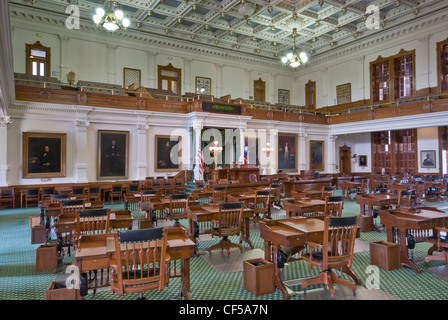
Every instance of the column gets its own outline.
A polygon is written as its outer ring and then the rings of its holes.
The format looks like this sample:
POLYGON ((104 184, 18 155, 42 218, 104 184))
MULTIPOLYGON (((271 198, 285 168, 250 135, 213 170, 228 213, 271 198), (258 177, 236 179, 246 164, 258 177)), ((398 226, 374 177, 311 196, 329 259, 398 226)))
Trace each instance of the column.
POLYGON ((299 133, 298 136, 299 136, 298 147, 298 168, 299 174, 301 170, 307 170, 307 159, 306 144, 306 140, 307 134, 305 133, 299 133))
POLYGON ((193 84, 193 89, 192 91, 191 76, 191 65, 192 59, 186 58, 182 58, 182 59, 184 63, 184 83, 182 87, 184 88, 184 92, 196 92, 195 84, 194 86, 193 84))
POLYGON ((115 84, 116 76, 116 66, 115 59, 117 46, 108 44, 107 46, 108 50, 108 82, 111 84, 115 84))
POLYGON ((2 116, 4 117, 0 117, 0 186, 8 186, 7 175, 8 168, 7 161, 7 156, 8 152, 7 147, 7 133, 8 125, 12 123, 12 119, 8 116, 2 116))
POLYGON ((88 167, 87 162, 87 151, 86 147, 88 140, 87 134, 87 130, 90 125, 89 121, 86 119, 76 121, 76 129, 77 127, 76 136, 76 148, 77 152, 76 163, 76 183, 88 183, 87 172, 88 167))
POLYGON ((149 125, 145 123, 137 124, 137 160, 138 164, 137 171, 137 180, 145 180, 147 175, 147 166, 148 168, 147 159, 147 137, 149 125))
MULTIPOLYGON (((321 89, 322 87, 322 93, 321 98, 322 96, 321 105, 320 107, 317 102, 316 100, 316 109, 321 107, 322 106, 329 106, 334 104, 335 103, 329 101, 328 86, 327 79, 328 81, 328 68, 324 68, 321 70, 322 76, 322 84, 321 89)), ((319 82, 316 82, 316 93, 317 91, 317 83, 319 82)))
POLYGON ((70 57, 69 42, 70 38, 66 36, 59 35, 60 43, 60 76, 59 80, 62 82, 67 82, 68 80, 68 73, 70 72, 69 67, 70 57))
POLYGON ((156 57, 157 53, 153 52, 147 52, 147 76, 147 81, 148 81, 146 85, 148 88, 157 88, 156 79, 156 74, 157 70, 156 65, 156 57))
MULTIPOLYGON (((364 55, 361 57, 357 58, 357 62, 359 63, 359 69, 358 73, 360 77, 359 82, 358 92, 362 92, 362 99, 366 99, 366 88, 365 69, 364 65, 365 59, 365 55, 364 55)), ((358 100, 361 98, 352 97, 353 101, 358 100)))
POLYGON ((222 91, 222 64, 215 63, 216 71, 216 90, 214 95, 217 97, 220 97, 224 95, 222 91))
POLYGON ((238 161, 240 164, 244 164, 245 145, 245 129, 241 128, 237 130, 239 130, 239 153, 240 157, 239 157, 238 161))
POLYGON ((276 98, 276 88, 275 84, 276 74, 270 74, 270 98, 269 102, 272 104, 274 104, 279 100, 277 99, 276 98))
POLYGON ((328 165, 327 163, 326 173, 335 173, 337 172, 336 167, 337 163, 336 144, 337 136, 330 135, 328 138, 328 146, 327 151, 328 157, 325 157, 325 159, 328 159, 328 165))
POLYGON ((249 69, 244 69, 244 97, 242 98, 248 99, 250 95, 251 90, 250 78, 250 74, 251 70, 249 69))

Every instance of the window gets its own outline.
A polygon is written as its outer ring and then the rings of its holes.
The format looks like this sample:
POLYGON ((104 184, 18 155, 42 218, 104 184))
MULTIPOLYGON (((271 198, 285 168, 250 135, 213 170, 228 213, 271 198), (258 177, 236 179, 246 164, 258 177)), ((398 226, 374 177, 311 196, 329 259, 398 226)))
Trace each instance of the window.
POLYGON ((316 107, 316 82, 309 80, 309 81, 305 86, 306 104, 306 108, 309 109, 315 109, 316 107))
POLYGON ((415 64, 415 50, 411 51, 407 51, 401 50, 400 53, 394 56, 386 58, 378 57, 378 59, 370 63, 371 97, 372 103, 381 102, 389 102, 398 99, 413 96, 415 90, 414 86, 415 64))
POLYGON ((166 66, 158 66, 158 90, 169 90, 176 94, 181 94, 181 69, 176 68, 169 64, 166 66))
POLYGON ((437 43, 438 57, 438 71, 439 77, 438 75, 440 93, 443 93, 448 91, 448 39, 445 39, 447 40, 437 43))
POLYGON ((26 44, 26 72, 28 75, 41 76, 50 76, 51 66, 50 62, 51 54, 51 48, 43 46, 40 42, 37 42, 33 44, 26 44))

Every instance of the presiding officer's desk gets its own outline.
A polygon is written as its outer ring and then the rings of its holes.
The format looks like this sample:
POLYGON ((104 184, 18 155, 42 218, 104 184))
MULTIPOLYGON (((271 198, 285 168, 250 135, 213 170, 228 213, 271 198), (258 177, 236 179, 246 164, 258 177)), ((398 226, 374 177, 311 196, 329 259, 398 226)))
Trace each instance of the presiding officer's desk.
MULTIPOLYGON (((115 252, 115 247, 113 234, 99 234, 97 235, 83 235, 80 239, 80 243, 77 251, 75 257, 78 268, 79 267, 80 273, 89 271, 93 271, 106 269, 109 272, 111 258, 115 252)), ((170 270, 170 277, 181 277, 181 295, 187 299, 191 299, 190 284, 190 258, 193 256, 196 249, 196 244, 188 238, 184 228, 178 227, 168 227, 168 253, 170 254, 171 266, 178 266, 172 262, 179 260, 180 264, 180 271, 173 269, 170 270)))

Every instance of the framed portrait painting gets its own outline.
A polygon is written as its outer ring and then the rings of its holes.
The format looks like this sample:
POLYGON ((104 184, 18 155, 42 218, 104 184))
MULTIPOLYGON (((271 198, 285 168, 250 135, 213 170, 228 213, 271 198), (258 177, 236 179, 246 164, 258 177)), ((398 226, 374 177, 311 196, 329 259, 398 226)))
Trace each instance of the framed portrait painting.
POLYGON ((436 168, 436 151, 434 150, 421 150, 421 156, 420 154, 421 162, 421 167, 424 168, 436 168))
POLYGON ((24 132, 22 136, 22 146, 23 150, 22 155, 23 157, 22 162, 23 178, 41 178, 64 177, 66 176, 66 134, 56 133, 46 133, 24 132))
POLYGON ((315 141, 311 140, 310 143, 310 170, 321 171, 325 170, 324 169, 324 141, 315 141))
POLYGON ((173 137, 169 135, 155 135, 155 145, 156 149, 155 156, 155 172, 166 171, 179 171, 181 167, 181 158, 180 151, 179 147, 181 142, 181 137, 173 137))
POLYGON ((362 167, 366 167, 367 165, 367 155, 359 155, 359 166, 362 167))
POLYGON ((128 175, 128 161, 129 139, 129 132, 123 131, 99 130, 98 133, 98 164, 97 175, 99 180, 112 179, 127 179, 128 175))
POLYGON ((284 171, 289 171, 293 172, 297 171, 297 135, 293 134, 289 134, 279 133, 278 136, 278 146, 277 157, 278 169, 284 171))

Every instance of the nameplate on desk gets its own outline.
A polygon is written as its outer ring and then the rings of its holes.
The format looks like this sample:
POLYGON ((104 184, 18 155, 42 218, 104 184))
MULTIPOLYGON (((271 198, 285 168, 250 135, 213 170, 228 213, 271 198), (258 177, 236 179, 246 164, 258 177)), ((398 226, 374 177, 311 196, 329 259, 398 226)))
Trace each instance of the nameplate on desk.
POLYGON ((203 111, 216 112, 222 113, 237 114, 241 114, 241 106, 239 105, 231 105, 216 103, 208 102, 204 102, 203 101, 202 106, 203 111))

